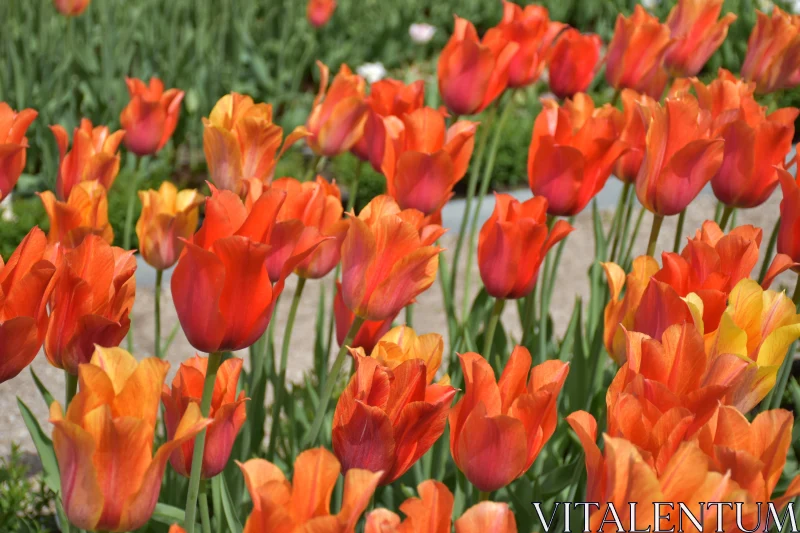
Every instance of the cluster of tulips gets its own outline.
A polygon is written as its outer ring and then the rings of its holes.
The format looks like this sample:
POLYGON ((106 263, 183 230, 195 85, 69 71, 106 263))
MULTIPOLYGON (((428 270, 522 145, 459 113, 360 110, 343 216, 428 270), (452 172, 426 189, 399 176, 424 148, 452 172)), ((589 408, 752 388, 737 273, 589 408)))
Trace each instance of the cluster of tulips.
MULTIPOLYGON (((800 84, 800 18, 779 10, 758 14, 740 77, 722 69, 708 84, 695 77, 722 43, 735 14, 721 16, 722 0, 680 0, 664 24, 639 5, 628 18, 620 14, 604 55, 601 38, 550 20, 546 8, 504 2, 503 19, 480 38, 471 22, 459 18, 437 65, 442 110, 424 106, 424 84, 384 79, 370 85, 343 64, 331 82, 328 67, 319 62, 320 86, 306 123, 284 136, 270 105, 235 92, 222 97, 202 122, 210 195, 164 182, 158 190, 137 191, 143 209, 135 226, 141 258, 157 270, 157 292, 164 271, 171 268, 171 297, 185 338, 203 355, 188 355, 168 387, 157 294, 154 354, 138 359, 119 346, 129 333, 136 286, 134 251, 114 246, 106 196, 120 169, 120 145, 141 158, 155 155, 169 142, 178 121, 184 91, 128 78, 130 101, 121 112, 118 132, 83 119, 70 138, 63 126, 51 126, 61 156, 55 190, 39 193, 51 223, 47 234, 35 226, 0 270, 0 383, 18 376, 42 349, 49 363, 66 372, 66 403, 51 400, 52 443, 38 451, 56 457, 60 482, 57 509, 63 530, 131 532, 150 522, 168 466, 185 479, 185 512, 173 507, 173 531, 345 532, 517 532, 517 516, 532 510, 509 496, 511 483, 534 484, 562 411, 584 458, 563 440, 547 455, 568 454, 580 468, 562 471, 563 487, 577 488, 585 471, 585 494, 571 491, 571 498, 626 508, 664 503, 732 502, 745 509, 737 519, 706 513, 705 530, 753 531, 767 520, 766 502, 781 508, 800 494, 800 477, 781 481, 792 440, 793 415, 779 407, 791 377, 792 345, 800 336, 800 289, 791 297, 769 288, 779 273, 800 270, 800 184, 790 172, 796 108, 765 108, 756 98, 800 84), (590 276, 607 275, 585 336, 592 351, 584 402, 565 397, 577 359, 548 336, 548 314, 557 266, 574 216, 585 210, 613 174, 625 184, 611 227, 603 232, 590 276), (297 443, 281 421, 292 416, 286 374, 292 329, 305 283, 335 276, 331 326, 341 347, 331 362, 326 349, 305 434, 297 443), (268 328, 287 280, 297 278, 275 374, 268 447, 237 463, 253 504, 244 526, 215 490, 212 521, 207 500, 244 430, 262 434, 266 420, 252 418, 254 398, 264 404, 267 371, 257 348, 250 369, 256 380, 242 380, 243 361, 232 353, 270 342, 268 328), (537 84, 546 68, 550 90, 534 123, 528 158, 529 201, 497 193, 494 212, 477 232, 480 204, 487 191, 503 126, 514 111, 514 94, 537 84), (323 176, 324 162, 348 151, 386 177, 386 192, 354 212, 355 178, 345 208, 338 185, 323 176), (449 335, 414 332, 410 305, 438 279, 441 283, 449 335), (466 244, 466 292, 475 257, 489 308, 480 337, 466 295, 458 312, 456 272, 466 244), (735 211, 765 203, 781 185, 781 217, 763 254, 761 228, 734 225, 735 211), (467 202, 451 265, 445 259, 441 211, 468 172, 467 202), (684 242, 681 236, 686 208, 709 183, 719 203, 717 213, 684 242), (413 467, 430 474, 395 512, 374 503, 375 492, 400 481, 413 467), (273 176, 280 156, 301 141, 315 154, 305 180, 273 176), (504 303, 517 300, 524 335, 511 351, 495 339, 504 303), (615 98, 599 106, 585 93, 602 64, 615 98), (679 215, 675 249, 654 257, 662 220, 679 215), (646 255, 633 257, 633 244, 646 210, 653 221, 646 255), (451 457, 459 473, 449 486, 442 476, 451 457), (279 450, 305 450, 276 463, 279 450), (753 276, 760 254, 766 255, 760 275, 753 276), (346 386, 340 379, 345 366, 353 366, 346 386), (635 201, 642 212, 633 224, 635 201)), ((10 194, 26 163, 26 130, 38 113, 30 108, 16 112, 0 103, 0 197, 10 194)), ((607 515, 603 506, 587 516, 586 530, 677 527, 678 514, 652 524, 653 512, 639 508, 637 522, 607 515)), ((335 2, 310 2, 326 12, 315 23, 327 21, 335 2)))

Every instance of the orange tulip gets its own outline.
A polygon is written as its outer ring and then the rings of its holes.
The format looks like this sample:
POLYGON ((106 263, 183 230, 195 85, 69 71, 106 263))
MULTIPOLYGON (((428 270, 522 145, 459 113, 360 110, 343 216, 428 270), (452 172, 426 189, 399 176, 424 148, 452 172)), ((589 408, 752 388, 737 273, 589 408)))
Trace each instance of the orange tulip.
POLYGON ((738 17, 733 13, 726 13, 721 19, 720 16, 724 0, 679 0, 670 12, 666 24, 669 28, 673 41, 668 49, 664 60, 667 67, 675 77, 697 75, 709 59, 725 40, 729 27, 738 17))
POLYGON ((481 533, 491 531, 495 533, 517 533, 517 527, 514 515, 507 503, 498 503, 487 501, 483 501, 470 508, 459 518, 455 522, 455 533, 481 533))
POLYGON ((260 533, 270 531, 292 533, 316 531, 328 533, 352 533, 361 515, 369 503, 377 486, 380 474, 357 469, 350 470, 345 474, 342 504, 339 513, 332 515, 329 510, 331 497, 340 472, 340 466, 334 455, 323 448, 315 448, 301 453, 295 458, 292 483, 288 481, 278 467, 264 459, 252 459, 243 464, 239 464, 253 503, 253 509, 245 524, 244 533, 260 533))
POLYGON ((444 432, 448 410, 456 390, 447 383, 431 384, 440 364, 444 345, 440 334, 430 334, 419 336, 410 328, 403 326, 393 329, 383 336, 369 356, 360 348, 350 349, 356 363, 356 372, 340 397, 334 414, 332 436, 333 449, 346 471, 352 468, 361 468, 375 472, 382 472, 381 484, 388 484, 399 478, 425 453, 444 432))
POLYGON ((267 267, 270 237, 286 193, 282 191, 269 189, 260 196, 249 209, 233 192, 212 188, 212 196, 206 199, 205 219, 200 229, 186 245, 172 275, 171 285, 173 298, 181 325, 190 343, 197 349, 204 352, 233 351, 250 346, 263 334, 269 322, 274 304, 283 289, 285 279, 300 262, 313 252, 319 241, 311 242, 307 248, 293 251, 286 259, 278 279, 273 286, 267 267))
POLYGON ((48 190, 38 194, 50 221, 50 229, 48 235, 48 240, 51 244, 59 243, 68 248, 73 248, 81 243, 87 235, 98 235, 111 245, 115 235, 108 219, 108 209, 107 192, 103 185, 96 181, 79 182, 71 191, 67 202, 58 201, 53 193, 48 190))
MULTIPOLYGON (((339 188, 335 183, 329 183, 319 175, 314 182, 301 182, 293 178, 281 178, 272 183, 272 189, 287 191, 286 200, 278 213, 276 226, 273 233, 274 249, 294 237, 299 240, 328 238, 318 244, 315 250, 296 266, 295 271, 301 278, 318 279, 324 277, 339 263, 341 255, 341 245, 348 230, 348 222, 342 219, 343 210, 339 188)), ((276 272, 270 272, 274 280, 279 276, 276 272)))
POLYGON ((180 526, 176 524, 173 524, 170 528, 168 532, 169 533, 186 533, 184 529, 180 526))
POLYGON ((451 518, 454 502, 454 498, 447 486, 437 480, 425 480, 417 486, 419 497, 410 497, 398 507, 407 516, 402 522, 398 515, 385 509, 376 509, 368 514, 364 533, 449 533, 451 529, 451 518))
POLYGON ((25 135, 28 128, 39 112, 29 108, 18 112, 13 111, 9 105, 4 102, 0 102, 0 201, 12 191, 25 167, 28 141, 25 135))
POLYGON ((370 93, 366 100, 368 107, 368 115, 363 135, 352 148, 353 152, 362 160, 369 161, 377 172, 381 172, 387 138, 387 129, 393 126, 407 114, 423 107, 424 103, 424 80, 419 80, 408 85, 400 81, 392 79, 384 79, 371 84, 370 93), (386 121, 391 122, 387 127, 386 121))
POLYGON ((636 181, 637 197, 644 207, 659 216, 668 216, 680 213, 698 194, 719 169, 723 159, 723 140, 710 137, 711 116, 709 112, 700 108, 697 101, 693 96, 687 94, 677 97, 668 97, 663 105, 648 97, 639 105, 648 125, 644 159, 636 181))
MULTIPOLYGON (((212 421, 207 428, 201 473, 202 479, 209 479, 221 473, 228 462, 235 439, 246 419, 245 392, 241 391, 237 399, 236 391, 242 366, 242 359, 232 358, 223 362, 216 376, 209 417, 212 421)), ((196 356, 182 363, 172 383, 172 388, 163 385, 162 399, 164 406, 164 418, 168 438, 174 438, 181 420, 191 405, 199 407, 199 402, 203 392, 203 386, 207 370, 208 358, 196 356)), ((190 476, 195 441, 191 440, 184 443, 171 454, 170 462, 175 471, 186 477, 190 476)))
POLYGON ((530 354, 526 348, 518 345, 513 351, 498 384, 493 369, 485 359, 475 352, 459 355, 465 379, 465 394, 451 410, 449 415, 450 433, 450 450, 456 464, 472 484, 481 491, 490 492, 506 486, 527 471, 555 430, 557 413, 557 399, 569 371, 569 365, 554 359, 532 367, 530 354))
POLYGON ((498 50, 507 43, 512 42, 517 44, 518 48, 509 65, 508 86, 514 88, 523 87, 536 83, 543 71, 550 54, 552 42, 564 26, 561 22, 550 21, 548 9, 539 5, 530 5, 523 7, 507 0, 503 0, 503 18, 497 26, 488 30, 483 40, 483 44, 494 50, 498 50))
POLYGON ((65 416, 59 402, 54 402, 50 409, 50 421, 54 424, 53 444, 61 475, 63 508, 71 524, 83 529, 122 532, 135 530, 148 522, 157 502, 163 475, 170 454, 205 428, 209 422, 203 419, 197 406, 193 405, 186 411, 171 439, 160 447, 153 456, 153 440, 158 409, 158 395, 170 364, 155 358, 148 358, 138 363, 129 353, 120 348, 97 348, 88 364, 81 364, 79 370, 80 391, 70 403, 65 416))
POLYGON ((386 177, 388 194, 393 197, 403 209, 413 208, 423 212, 426 216, 437 214, 453 194, 453 188, 466 174, 474 146, 474 138, 478 123, 462 120, 447 128, 444 113, 430 108, 421 108, 403 116, 394 126, 387 141, 381 169, 386 177))
POLYGON ((86 10, 89 5, 91 0, 53 0, 56 8, 62 15, 69 16, 79 16, 86 10))
POLYGON ((338 3, 334 0, 308 0, 306 13, 308 21, 316 28, 320 28, 326 25, 334 13, 338 3))
MULTIPOLYGON (((394 316, 387 319, 378 321, 364 321, 356 334, 354 339, 350 346, 354 348, 361 348, 366 352, 371 352, 381 337, 391 329, 394 316)), ((345 305, 342 293, 341 283, 336 281, 337 288, 333 304, 333 310, 335 319, 337 343, 341 346, 347 335, 356 316, 345 305)))
POLYGON ((600 58, 600 50, 602 43, 599 36, 595 34, 582 34, 573 27, 563 31, 554 44, 549 63, 549 88, 559 98, 571 97, 577 93, 586 92, 594 77, 600 58))
POLYGON ((623 89, 620 94, 623 108, 623 112, 614 114, 616 129, 619 140, 627 145, 628 150, 618 158, 613 168, 613 174, 624 183, 633 183, 641 167, 644 155, 647 127, 640 112, 638 103, 639 93, 629 89, 623 89))
MULTIPOLYGON (((796 237, 800 234, 800 185, 794 176, 784 170, 779 170, 778 173, 783 196, 780 206, 779 230, 777 240, 777 253, 789 255, 793 263, 800 263, 800 239, 796 237)), ((800 265, 794 265, 796 271, 800 269, 800 265)))
POLYGON ((535 197, 521 203, 509 194, 495 194, 496 202, 493 214, 483 225, 479 234, 478 251, 478 261, 481 277, 488 293, 495 298, 520 298, 528 295, 534 288, 538 275, 539 268, 550 248, 565 237, 574 229, 567 221, 558 220, 548 234, 546 220, 547 200, 543 197, 535 197))
POLYGON ((215 105, 208 118, 204 118, 203 146, 211 180, 217 188, 229 190, 239 194, 243 193, 244 181, 253 179, 269 184, 272 179, 277 162, 287 149, 309 133, 302 127, 295 128, 283 141, 283 129, 274 123, 272 105, 263 103, 255 104, 251 97, 233 92, 222 97, 215 105))
POLYGON ((98 181, 107 191, 111 188, 119 170, 120 164, 120 157, 117 151, 120 143, 125 135, 125 130, 119 130, 111 134, 108 127, 100 126, 94 127, 89 119, 82 119, 79 127, 74 129, 72 149, 68 152, 69 139, 66 130, 60 125, 50 126, 58 146, 60 157, 59 167, 55 189, 57 197, 61 200, 67 200, 73 187, 82 181, 98 181))
POLYGON ((319 90, 313 102, 313 107, 306 124, 310 135, 307 139, 309 147, 319 156, 331 157, 349 151, 362 138, 369 109, 365 99, 365 80, 351 71, 347 65, 342 64, 330 87, 328 88, 329 68, 318 60, 317 64, 321 74, 319 90))
POLYGON ((126 78, 126 83, 131 100, 120 114, 120 122, 125 131, 124 143, 128 150, 139 156, 152 155, 160 151, 171 137, 177 125, 181 103, 185 95, 184 91, 175 88, 165 91, 163 83, 160 79, 153 77, 146 86, 142 80, 135 78, 126 78))
POLYGON ((67 370, 70 374, 77 374, 79 365, 90 361, 95 345, 107 347, 117 346, 124 338, 130 327, 130 314, 135 296, 136 282, 135 276, 136 262, 132 252, 113 247, 96 235, 88 235, 79 246, 67 251, 59 250, 52 298, 49 305, 50 317, 44 344, 45 355, 53 366, 67 370))
POLYGON ((757 21, 749 37, 747 52, 741 70, 742 78, 757 83, 757 92, 763 94, 795 87, 800 81, 800 16, 788 14, 775 5, 771 16, 757 10, 757 21))
POLYGON ((529 184, 534 195, 543 196, 548 199, 547 210, 548 214, 559 216, 570 216, 579 213, 604 186, 618 157, 625 151, 626 145, 617 139, 615 117, 619 113, 609 105, 596 109, 589 95, 580 93, 560 106, 555 100, 542 99, 543 108, 535 121, 528 156, 528 170, 529 184))
POLYGON ((664 55, 670 43, 670 29, 659 21, 657 17, 649 14, 641 5, 637 4, 632 15, 625 17, 621 14, 617 15, 614 34, 607 50, 605 78, 608 84, 618 91, 629 88, 657 99, 661 97, 667 82, 668 76, 663 66, 664 55))
POLYGON ((440 226, 425 223, 423 214, 413 209, 401 210, 395 201, 389 197, 381 195, 373 198, 357 217, 352 217, 350 227, 342 246, 342 295, 346 306, 356 315, 370 321, 378 321, 393 318, 419 294, 428 289, 434 282, 438 268, 438 255, 442 249, 432 244, 445 232, 440 226))
POLYGON ((0 384, 18 375, 27 365, 31 363, 41 347, 47 328, 48 321, 46 307, 51 288, 50 281, 55 271, 54 265, 45 259, 46 239, 43 232, 37 226, 30 230, 5 264, 0 257, 0 350, 0 384))
POLYGON ((164 181, 157 191, 152 189, 138 192, 142 205, 142 211, 136 226, 136 232, 139 242, 139 249, 143 259, 157 270, 167 270, 176 263, 183 249, 185 239, 189 239, 197 228, 199 216, 199 206, 203 201, 203 196, 194 189, 178 190, 170 181, 164 181))
POLYGON ((481 42, 471 21, 455 16, 455 27, 450 39, 442 51, 438 61, 437 72, 440 93, 447 108, 456 115, 472 115, 480 112, 501 95, 508 85, 510 63, 519 49, 518 43, 495 39, 490 42, 481 42))

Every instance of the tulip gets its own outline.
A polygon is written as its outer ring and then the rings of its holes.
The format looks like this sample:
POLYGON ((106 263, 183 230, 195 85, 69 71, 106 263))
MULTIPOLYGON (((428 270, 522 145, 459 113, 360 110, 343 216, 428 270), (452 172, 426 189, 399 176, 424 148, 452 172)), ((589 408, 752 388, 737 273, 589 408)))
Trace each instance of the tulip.
POLYGON ((154 77, 149 80, 149 86, 139 79, 135 78, 125 78, 131 100, 120 114, 120 122, 125 131, 124 143, 128 150, 139 156, 152 155, 160 151, 171 137, 176 127, 180 110, 180 105, 185 94, 183 90, 171 89, 165 91, 163 83, 160 79, 154 77))
POLYGON ((425 480, 417 486, 419 497, 410 497, 398 507, 407 516, 402 522, 398 515, 385 509, 376 509, 368 514, 364 533, 403 533, 407 532, 424 533, 449 533, 451 529, 451 518, 454 502, 454 498, 447 486, 437 480, 425 480))
POLYGON ((69 16, 79 16, 86 10, 89 5, 91 0, 53 0, 56 8, 62 15, 69 16))
POLYGON ((490 492, 506 486, 527 471, 555 430, 557 398, 569 371, 569 365, 554 359, 532 367, 530 354, 526 348, 518 345, 513 351, 498 383, 492 368, 484 358, 474 352, 459 355, 465 381, 465 394, 449 413, 450 435, 450 450, 456 464, 472 484, 481 491, 490 492))
POLYGON ((440 364, 444 345, 440 334, 430 334, 419 336, 410 328, 401 326, 390 331, 382 337, 368 357, 361 347, 350 350, 356 362, 356 372, 340 397, 334 414, 332 436, 333 449, 346 471, 352 468, 361 468, 374 472, 382 472, 380 483, 386 485, 398 479, 420 458, 425 454, 444 431, 449 407, 455 392, 454 388, 445 383, 431 384, 440 364))
MULTIPOLYGON (((800 226, 800 184, 788 171, 780 169, 778 173, 783 196, 780 205, 779 227, 777 241, 777 253, 788 255, 793 263, 800 263, 800 226)), ((794 265, 796 271, 800 271, 800 265, 794 265)))
MULTIPOLYGON (((242 359, 232 358, 223 362, 219 368, 214 385, 209 417, 212 420, 206 431, 204 452, 202 460, 201 478, 209 479, 221 473, 229 459, 235 439, 246 419, 245 392, 241 391, 237 399, 236 391, 242 366, 242 359)), ((163 385, 162 399, 165 413, 164 418, 168 438, 173 439, 180 422, 190 406, 199 406, 207 371, 208 359, 197 355, 182 364, 172 383, 172 388, 163 385)), ((175 471, 188 478, 190 475, 195 441, 191 440, 182 444, 170 457, 170 462, 175 471)))
POLYGON ((234 92, 222 97, 215 105, 208 118, 204 118, 203 146, 211 180, 217 188, 229 190, 239 194, 243 193, 244 183, 248 180, 254 179, 267 184, 271 182, 277 162, 287 149, 309 133, 302 127, 295 128, 283 141, 283 131, 281 127, 273 123, 272 105, 263 103, 255 104, 251 97, 234 92))
POLYGON ((0 200, 4 199, 12 191, 25 167, 28 142, 25 135, 28 128, 38 114, 35 110, 29 108, 18 112, 13 111, 6 102, 0 102, 0 200))
POLYGON ((437 71, 439 91, 447 108, 456 115, 472 115, 480 112, 501 95, 508 85, 510 64, 520 46, 516 43, 496 39, 490 42, 480 42, 474 24, 455 15, 455 25, 453 34, 439 57, 437 71))
POLYGON ((549 63, 549 88, 558 98, 567 98, 587 90, 593 79, 600 59, 600 50, 602 43, 599 36, 595 34, 582 34, 574 28, 569 28, 562 32, 553 46, 549 63))
POLYGON ((489 531, 496 533, 517 533, 517 527, 514 515, 507 503, 498 503, 487 501, 483 501, 470 508, 459 518, 455 522, 455 533, 481 533, 489 531))
POLYGON ((51 288, 50 281, 55 271, 54 265, 45 259, 46 239, 41 229, 34 226, 15 250, 6 263, 0 262, 0 318, 0 383, 4 382, 18 375, 25 367, 31 363, 41 347, 47 330, 48 322, 46 308, 51 288))
POLYGON ((443 206, 453 195, 453 188, 466 174, 472 154, 477 123, 468 121, 458 121, 447 129, 443 113, 431 108, 421 108, 403 116, 393 132, 389 134, 390 140, 386 143, 384 157, 381 168, 386 177, 388 194, 395 199, 402 209, 417 209, 427 216, 438 214, 443 206))
POLYGON ((253 509, 244 527, 244 533, 260 533, 270 531, 293 533, 308 531, 347 533, 353 531, 361 515, 368 505, 377 486, 380 474, 357 469, 350 470, 345 475, 341 510, 333 516, 330 512, 330 499, 340 472, 340 465, 333 454, 323 448, 315 448, 301 453, 295 458, 292 483, 288 481, 278 467, 264 459, 252 459, 243 464, 239 463, 253 504, 253 509))
MULTIPOLYGON (((329 183, 319 175, 314 182, 301 182, 293 178, 280 178, 271 185, 273 189, 286 191, 286 199, 278 213, 275 232, 282 234, 304 232, 314 240, 327 239, 319 243, 315 250, 295 267, 295 272, 301 277, 309 279, 318 279, 327 275, 339 263, 341 255, 341 246, 348 229, 348 222, 342 219, 343 210, 339 188, 335 183, 329 183), (280 228, 289 228, 287 233, 280 228)), ((273 280, 278 278, 277 272, 270 272, 273 280)))
POLYGON ((393 79, 383 79, 371 85, 370 94, 366 100, 368 107, 368 115, 364 130, 364 134, 354 146, 353 151, 358 157, 365 161, 369 161, 377 172, 381 172, 387 138, 387 128, 391 128, 405 115, 423 107, 424 103, 424 82, 420 80, 408 85, 393 79), (393 121, 387 126, 386 121, 393 121))
POLYGON ((171 182, 165 180, 157 190, 139 191, 139 197, 142 203, 142 211, 136 226, 136 232, 142 257, 148 264, 159 270, 168 269, 176 263, 184 247, 184 240, 189 239, 197 228, 199 216, 199 206, 203 200, 203 196, 193 189, 178 190, 171 182))
POLYGON ((369 109, 365 99, 365 80, 353 73, 344 63, 328 88, 329 68, 318 60, 317 65, 321 72, 320 87, 314 100, 312 110, 307 120, 306 126, 311 135, 307 137, 308 146, 319 156, 330 157, 349 151, 362 138, 369 109))
POLYGON ((332 16, 337 6, 336 0, 308 0, 306 13, 308 21, 316 28, 320 28, 326 25, 332 16))
POLYGON ((664 57, 665 64, 674 77, 696 76, 725 39, 730 26, 738 17, 733 13, 726 13, 721 19, 720 16, 724 0, 679 0, 670 12, 666 22, 673 40, 664 57))
POLYGON ((720 67, 716 77, 707 85, 696 78, 676 80, 670 91, 670 96, 678 96, 688 93, 690 88, 694 89, 700 107, 709 112, 712 118, 712 124, 711 128, 713 136, 721 136, 725 128, 733 122, 740 119, 750 124, 754 125, 762 121, 765 116, 765 110, 754 97, 755 83, 742 80, 726 70, 720 67))
POLYGON ((640 106, 648 126, 643 164, 635 182, 637 196, 642 205, 659 217, 675 215, 684 210, 720 168, 724 149, 722 140, 710 137, 711 116, 709 112, 701 109, 693 96, 686 94, 679 97, 668 97, 663 105, 647 97, 640 106))
POLYGON ((608 84, 618 91, 627 88, 650 96, 656 99, 660 98, 666 85, 668 76, 663 66, 664 55, 670 43, 670 29, 659 21, 657 17, 649 14, 642 6, 637 4, 632 15, 625 17, 621 14, 617 15, 614 34, 607 50, 605 78, 608 84))
MULTIPOLYGON (((354 348, 361 348, 366 352, 371 352, 381 337, 390 330, 395 316, 387 319, 379 321, 364 321, 350 344, 354 348)), ((333 309, 335 321, 337 343, 341 346, 345 341, 347 334, 352 326, 355 316, 347 307, 342 296, 341 282, 336 281, 336 292, 333 304, 333 309)))
POLYGON ((94 127, 89 119, 82 119, 79 127, 74 129, 72 149, 68 152, 69 139, 66 130, 60 125, 49 126, 57 142, 60 158, 59 167, 55 189, 57 197, 61 200, 67 200, 73 187, 82 181, 98 181, 106 190, 110 190, 118 173, 120 165, 120 157, 117 151, 120 143, 125 135, 125 130, 119 130, 110 134, 108 126, 101 126, 94 127))
POLYGON ((132 252, 113 247, 97 235, 87 235, 77 247, 63 252, 56 263, 57 269, 54 279, 53 294, 49 305, 50 317, 44 344, 44 350, 48 360, 55 367, 64 369, 71 374, 77 374, 79 365, 90 361, 95 345, 107 347, 117 346, 124 338, 130 327, 130 314, 135 296, 136 282, 135 276, 136 262, 132 252))
POLYGON ((608 105, 596 110, 590 96, 580 93, 560 106, 555 100, 542 99, 543 109, 535 121, 528 156, 528 170, 529 184, 534 195, 547 197, 547 214, 558 216, 572 216, 582 211, 589 202, 604 186, 618 157, 625 151, 626 145, 617 139, 615 123, 615 110, 608 105))
POLYGON ((70 403, 65 415, 58 402, 53 402, 50 411, 50 421, 54 424, 53 445, 60 471, 63 508, 71 524, 83 529, 122 532, 138 529, 148 522, 156 505, 167 460, 174 451, 205 428, 210 422, 201 418, 197 405, 192 405, 185 413, 172 437, 153 454, 153 442, 158 406, 158 393, 168 370, 169 364, 156 358, 147 358, 138 363, 129 353, 117 348, 106 349, 98 347, 88 364, 81 364, 79 370, 80 391, 70 403))
POLYGON ((445 232, 438 225, 425 225, 423 213, 412 209, 401 210, 395 201, 386 196, 377 196, 365 207, 357 217, 352 217, 350 227, 342 246, 342 296, 347 307, 357 316, 369 321, 379 321, 393 318, 418 295, 429 288, 434 282, 438 268, 438 255, 442 249, 432 244, 445 232))
POLYGON ((574 229, 567 221, 558 220, 549 232, 546 220, 547 200, 543 197, 535 197, 521 203, 509 194, 496 194, 496 202, 493 214, 484 224, 479 232, 478 253, 478 261, 481 277, 488 293, 495 298, 515 299, 527 296, 534 288, 540 267, 548 251, 574 229))
POLYGON ((628 184, 633 183, 641 167, 644 155, 647 126, 644 122, 638 107, 639 94, 629 89, 623 89, 620 94, 623 107, 623 112, 614 115, 616 128, 619 140, 627 145, 628 150, 618 158, 613 168, 613 174, 624 183, 628 184))
POLYGON ((73 248, 79 245, 87 235, 96 235, 101 237, 109 244, 113 243, 114 233, 108 218, 108 209, 107 192, 103 185, 96 181, 79 182, 71 191, 69 198, 66 202, 58 201, 53 193, 49 191, 38 193, 50 221, 50 229, 48 235, 48 241, 52 244, 59 243, 68 248, 73 248))
POLYGON ((537 81, 542 73, 549 57, 552 42, 564 25, 558 22, 550 22, 548 9, 539 5, 529 5, 524 8, 507 0, 503 0, 503 18, 497 26, 488 30, 484 38, 484 44, 495 50, 499 50, 506 43, 512 42, 517 44, 518 48, 509 65, 508 86, 514 88, 529 86, 537 81))
POLYGON ((206 352, 235 351, 252 345, 264 332, 269 322, 274 304, 283 289, 285 279, 300 262, 313 252, 319 241, 311 242, 304 250, 297 250, 286 258, 278 280, 273 285, 267 269, 270 237, 286 193, 278 190, 268 190, 248 209, 234 193, 212 187, 212 196, 206 199, 205 220, 196 234, 188 241, 172 275, 171 284, 173 298, 180 323, 189 341, 196 349, 206 352))
POLYGON ((800 16, 788 14, 775 5, 771 16, 757 10, 757 21, 749 37, 747 51, 741 70, 742 78, 757 83, 757 92, 763 94, 794 87, 800 82, 800 16))

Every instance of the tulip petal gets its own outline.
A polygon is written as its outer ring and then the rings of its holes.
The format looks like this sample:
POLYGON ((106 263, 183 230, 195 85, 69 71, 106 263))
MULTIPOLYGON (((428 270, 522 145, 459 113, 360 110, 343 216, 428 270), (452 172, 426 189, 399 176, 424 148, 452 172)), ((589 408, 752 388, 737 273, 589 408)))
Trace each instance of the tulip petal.
POLYGON ((316 448, 302 453, 295 458, 292 495, 289 504, 294 519, 301 524, 314 517, 328 515, 330 498, 340 472, 340 466, 334 455, 323 448, 316 448))
POLYGON ((484 501, 468 509, 460 518, 455 521, 455 529, 456 533, 484 533, 488 532, 497 533, 517 533, 517 528, 514 515, 507 503, 499 503, 484 501))

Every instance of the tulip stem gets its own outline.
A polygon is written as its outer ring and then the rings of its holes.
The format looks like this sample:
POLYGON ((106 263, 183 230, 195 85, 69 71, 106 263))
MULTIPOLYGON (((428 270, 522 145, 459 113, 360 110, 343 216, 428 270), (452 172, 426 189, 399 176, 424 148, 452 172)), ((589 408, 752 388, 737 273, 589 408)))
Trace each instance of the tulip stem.
POLYGON ((680 249, 682 239, 682 235, 685 222, 686 214, 686 209, 684 209, 679 215, 676 231, 674 243, 673 248, 673 253, 678 253, 680 249))
POLYGON ((413 327, 413 317, 414 305, 415 304, 411 303, 406 306, 405 311, 405 317, 406 325, 410 327, 413 327))
POLYGON ((627 249, 622 257, 621 264, 626 272, 628 269, 628 263, 630 262, 633 251, 634 245, 638 236, 641 225, 646 209, 645 207, 641 207, 635 223, 633 229, 630 240, 629 240, 627 249))
POLYGON ((318 408, 311 428, 305 437, 302 446, 307 447, 316 442, 324 420, 329 402, 338 377, 344 364, 348 349, 348 345, 352 343, 356 335, 364 321, 363 317, 355 316, 352 324, 344 340, 341 345, 333 366, 324 383, 319 400, 318 408))
POLYGON ((315 173, 317 173, 318 167, 324 166, 324 157, 319 155, 315 154, 307 171, 304 181, 309 181, 314 178, 315 173))
POLYGON ((356 166, 352 182, 350 188, 347 209, 348 213, 352 211, 355 207, 359 184, 361 174, 363 165, 363 162, 359 160, 356 166))
POLYGON ((626 209, 628 202, 628 198, 632 187, 631 183, 624 183, 622 191, 614 215, 609 235, 613 237, 613 242, 611 252, 608 260, 613 261, 620 243, 622 228, 625 222, 626 209))
POLYGON ((65 370, 66 386, 66 400, 65 409, 68 407, 77 392, 78 384, 78 379, 77 375, 74 375, 65 370))
POLYGON ((285 396, 286 383, 285 385, 289 349, 291 340, 291 336, 302 293, 307 279, 303 277, 298 277, 297 286, 291 304, 283 337, 281 349, 281 355, 278 372, 278 378, 274 385, 275 391, 275 398, 272 410, 272 423, 270 433, 270 440, 267 455, 267 459, 271 462, 273 461, 277 445, 278 436, 280 431, 280 417, 285 396))
MULTIPOLYGON (((492 346, 496 329, 506 300, 502 298, 497 298, 495 302, 487 325, 485 334, 483 354, 485 359, 490 360, 492 346)), ((502 362, 500 359, 500 354, 497 354, 498 360, 498 364, 502 367, 502 362)))
POLYGON ((722 216, 720 222, 720 229, 724 232, 729 221, 734 212, 734 208, 730 206, 725 205, 723 209, 722 216))
POLYGON ((657 241, 663 221, 664 217, 663 215, 655 214, 653 216, 653 222, 649 239, 647 251, 647 255, 653 257, 655 253, 657 241))
POLYGON ((134 174, 128 185, 126 213, 123 237, 123 250, 130 250, 131 244, 135 206, 135 202, 137 195, 137 190, 141 179, 141 175, 146 169, 148 160, 148 156, 142 156, 137 159, 137 163, 134 172, 134 174))
MULTIPOLYGON (((185 514, 184 527, 187 533, 194 533, 196 510, 200 488, 202 465, 203 460, 206 434, 207 430, 203 429, 195 438, 185 514)), ((207 367, 200 407, 202 416, 209 417, 210 409, 217 372, 221 363, 222 352, 211 352, 208 357, 207 367)))
POLYGON ((479 491, 478 496, 478 500, 479 504, 481 502, 488 501, 490 497, 490 492, 488 491, 479 491))
POLYGON ((207 480, 201 480, 200 483, 199 502, 201 517, 201 525, 203 533, 211 533, 211 523, 209 511, 207 492, 207 480))
POLYGON ((766 276, 771 260, 770 260, 777 244, 777 240, 780 227, 780 218, 776 223, 770 236, 759 275, 758 281, 760 285, 766 276))
POLYGON ((162 286, 163 270, 159 269, 156 272, 155 284, 154 307, 154 355, 159 358, 162 358, 161 347, 161 294, 162 286))

